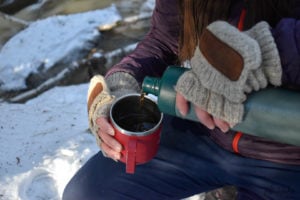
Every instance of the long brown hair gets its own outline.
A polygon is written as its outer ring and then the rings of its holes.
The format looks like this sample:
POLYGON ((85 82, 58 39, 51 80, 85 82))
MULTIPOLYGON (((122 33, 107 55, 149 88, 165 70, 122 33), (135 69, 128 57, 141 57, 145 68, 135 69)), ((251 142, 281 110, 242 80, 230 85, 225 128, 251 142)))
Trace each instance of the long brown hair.
MULTIPOLYGON (((209 24, 214 21, 219 20, 228 20, 233 5, 239 2, 243 3, 241 0, 178 0, 180 8, 181 14, 181 18, 182 28, 179 41, 179 57, 181 62, 191 58, 194 52, 195 47, 198 43, 198 39, 201 34, 203 29, 209 24)), ((292 7, 292 3, 295 0, 244 0, 244 4, 244 5, 247 10, 247 14, 244 23, 244 29, 248 29, 258 22, 263 20, 269 22, 270 25, 273 26, 283 17, 291 16, 292 7)))

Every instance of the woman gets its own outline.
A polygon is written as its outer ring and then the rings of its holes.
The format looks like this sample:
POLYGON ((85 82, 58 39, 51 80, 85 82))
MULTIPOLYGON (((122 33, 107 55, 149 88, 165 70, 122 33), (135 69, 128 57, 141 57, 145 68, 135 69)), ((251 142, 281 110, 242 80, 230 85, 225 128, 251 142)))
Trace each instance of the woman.
POLYGON ((100 77, 93 78, 89 90, 89 110, 90 126, 105 157, 100 152, 85 164, 72 179, 65 189, 63 199, 86 199, 180 199, 227 185, 235 185, 238 191, 237 199, 300 199, 298 183, 300 179, 300 147, 270 141, 258 137, 242 134, 229 130, 231 126, 242 121, 243 103, 249 94, 270 85, 300 87, 300 22, 300 0, 276 0, 177 0, 156 0, 156 6, 153 14, 151 30, 139 44, 134 52, 126 57, 106 74, 105 80, 100 77), (113 138, 114 132, 107 119, 107 112, 114 98, 130 92, 139 92, 141 84, 145 76, 161 76, 167 66, 176 64, 190 64, 191 70, 181 76, 176 85, 176 104, 183 116, 187 112, 189 103, 195 104, 200 123, 191 122, 165 115, 159 152, 153 160, 146 164, 138 166, 134 175, 125 174, 123 164, 119 162, 112 162, 108 157, 116 161, 120 159, 122 146, 113 138), (220 91, 220 85, 227 85, 220 91), (208 103, 203 105, 202 100, 208 103))

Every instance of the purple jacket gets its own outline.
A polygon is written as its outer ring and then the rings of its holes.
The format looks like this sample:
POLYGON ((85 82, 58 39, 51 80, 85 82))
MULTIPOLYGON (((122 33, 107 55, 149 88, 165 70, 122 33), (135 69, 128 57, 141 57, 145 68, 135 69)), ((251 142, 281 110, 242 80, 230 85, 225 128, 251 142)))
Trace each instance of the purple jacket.
MULTIPOLYGON (((174 0, 156 0, 156 6, 153 13, 151 24, 151 28, 149 32, 139 44, 133 53, 127 56, 119 63, 110 69, 106 76, 115 72, 120 71, 129 73, 136 77, 138 82, 142 83, 145 76, 161 76, 167 66, 176 64, 178 60, 178 40, 180 27, 178 19, 178 10, 174 0)), ((283 70, 282 83, 285 85, 291 85, 300 88, 300 19, 300 4, 300 0, 298 0, 294 12, 295 18, 283 18, 272 30, 272 32, 278 48, 282 64, 283 70)), ((265 139, 249 135, 243 134, 239 141, 239 153, 244 156, 260 159, 289 164, 295 164, 300 165, 300 147, 293 146, 270 141, 265 139)), ((217 143, 224 148, 233 152, 232 143, 234 137, 236 133, 231 131, 225 134, 218 129, 211 131, 210 137, 217 143)), ((237 26, 242 7, 242 1, 237 1, 233 8, 229 22, 237 26)))

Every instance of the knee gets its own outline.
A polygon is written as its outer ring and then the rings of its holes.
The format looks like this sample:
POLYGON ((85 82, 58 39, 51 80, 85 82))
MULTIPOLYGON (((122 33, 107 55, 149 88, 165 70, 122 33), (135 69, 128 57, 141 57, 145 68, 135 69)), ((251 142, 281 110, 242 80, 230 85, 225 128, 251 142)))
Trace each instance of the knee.
POLYGON ((72 184, 69 183, 65 188, 62 195, 62 200, 74 200, 78 199, 77 194, 78 190, 77 192, 76 190, 73 186, 72 188, 72 184))
POLYGON ((75 175, 66 186, 64 189, 62 196, 62 200, 78 200, 91 199, 86 195, 90 193, 91 192, 87 190, 88 186, 88 184, 84 184, 82 180, 78 179, 75 175))

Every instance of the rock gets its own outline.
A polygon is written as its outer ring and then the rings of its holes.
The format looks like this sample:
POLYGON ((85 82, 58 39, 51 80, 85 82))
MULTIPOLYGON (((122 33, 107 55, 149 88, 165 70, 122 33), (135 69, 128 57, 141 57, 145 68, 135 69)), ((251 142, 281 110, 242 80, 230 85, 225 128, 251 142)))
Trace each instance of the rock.
POLYGON ((100 38, 100 33, 97 27, 107 24, 111 24, 115 23, 121 19, 120 14, 114 5, 109 8, 81 13, 68 15, 54 16, 33 22, 25 29, 14 36, 3 46, 0 52, 0 93, 8 91, 15 91, 27 89, 34 87, 63 70, 66 67, 84 58, 96 44, 100 38))

